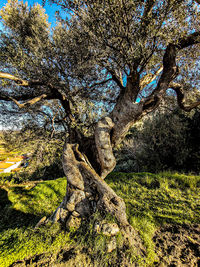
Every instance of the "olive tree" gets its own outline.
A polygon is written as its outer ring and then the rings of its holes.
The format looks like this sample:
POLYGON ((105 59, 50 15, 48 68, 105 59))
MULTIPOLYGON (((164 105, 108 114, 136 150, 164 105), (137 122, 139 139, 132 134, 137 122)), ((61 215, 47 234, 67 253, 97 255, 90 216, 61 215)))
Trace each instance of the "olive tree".
MULTIPOLYGON (((170 89, 177 97, 177 102, 180 108, 187 112, 196 107, 200 104, 198 97, 199 77, 198 73, 200 56, 199 5, 198 1, 170 0, 159 1, 155 0, 103 0, 51 0, 63 8, 66 12, 66 18, 58 16, 58 23, 54 29, 50 29, 46 16, 42 8, 38 4, 29 9, 27 5, 13 0, 9 0, 7 5, 0 12, 5 29, 1 34, 1 69, 0 76, 1 80, 0 99, 9 108, 12 104, 18 109, 28 109, 38 105, 40 110, 44 111, 45 105, 59 103, 58 108, 62 110, 62 116, 58 119, 65 124, 66 136, 62 160, 63 168, 67 178, 67 186, 66 195, 63 201, 52 216, 52 220, 65 222, 80 217, 89 217, 97 209, 106 211, 115 216, 123 233, 129 240, 134 242, 134 231, 127 220, 125 202, 108 185, 105 180, 108 174, 114 169, 116 162, 113 150, 124 138, 131 126, 145 116, 158 108, 163 99, 170 89), (193 101, 187 100, 187 93, 193 93, 193 101)), ((50 107, 47 111, 51 113, 50 107)))

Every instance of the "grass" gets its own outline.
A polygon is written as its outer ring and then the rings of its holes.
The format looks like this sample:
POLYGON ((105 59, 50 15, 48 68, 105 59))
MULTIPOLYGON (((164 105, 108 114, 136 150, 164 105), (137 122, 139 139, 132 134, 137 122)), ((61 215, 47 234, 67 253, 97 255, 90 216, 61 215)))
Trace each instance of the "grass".
POLYGON ((137 218, 145 218, 157 226, 162 225, 165 223, 200 223, 200 198, 199 194, 200 182, 200 176, 196 176, 179 174, 173 174, 165 172, 160 174, 142 173, 113 173, 108 178, 108 182, 113 189, 125 200, 127 208, 127 213, 130 220, 137 218))
POLYGON ((130 223, 139 231, 142 238, 147 249, 147 262, 151 265, 155 259, 154 245, 152 238, 154 233, 157 228, 165 224, 189 224, 200 223, 200 197, 199 193, 200 187, 200 176, 189 175, 191 176, 175 173, 165 172, 160 174, 142 173, 114 173, 108 176, 108 182, 115 192, 125 200, 127 209, 127 213, 130 223))
MULTIPOLYGON (((58 179, 39 183, 35 186, 31 185, 20 187, 14 184, 9 184, 4 182, 4 186, 0 193, 0 266, 5 267, 19 260, 46 252, 47 253, 55 252, 65 246, 88 246, 87 253, 97 260, 102 261, 100 266, 105 266, 115 262, 117 259, 117 253, 115 250, 109 255, 105 253, 105 244, 109 241, 109 237, 100 236, 95 236, 93 232, 93 224, 95 220, 99 218, 100 214, 95 214, 90 223, 86 222, 78 231, 64 232, 57 224, 35 229, 34 227, 41 217, 50 215, 62 200, 65 193, 66 183, 66 178, 60 178, 58 179)), ((141 173, 113 173, 108 176, 107 181, 110 186, 125 200, 127 208, 127 212, 130 223, 139 231, 147 250, 147 265, 152 265, 156 257, 154 250, 154 244, 152 240, 153 235, 156 229, 164 224, 186 224, 200 223, 200 198, 199 194, 200 184, 200 176, 178 174, 174 174, 166 172, 161 174, 141 173)), ((117 238, 117 242, 120 248, 120 234, 117 238)), ((113 221, 111 217, 106 219, 113 221)))
POLYGON ((41 217, 50 215, 62 200, 64 193, 65 195, 66 182, 66 178, 61 178, 54 181, 42 182, 34 187, 32 186, 18 187, 13 185, 4 189, 0 189, 0 219, 1 217, 0 226, 0 266, 8 266, 14 262, 21 259, 45 252, 55 251, 66 244, 70 244, 69 233, 67 234, 59 228, 59 225, 50 225, 45 228, 35 229, 34 227, 41 217))
POLYGON ((9 191, 9 199, 12 203, 12 207, 17 210, 19 210, 25 213, 29 213, 33 214, 38 217, 45 216, 49 216, 60 203, 61 202, 66 190, 66 178, 59 178, 59 179, 46 182, 42 182, 33 188, 29 188, 29 186, 24 188, 18 187, 12 187, 9 191))

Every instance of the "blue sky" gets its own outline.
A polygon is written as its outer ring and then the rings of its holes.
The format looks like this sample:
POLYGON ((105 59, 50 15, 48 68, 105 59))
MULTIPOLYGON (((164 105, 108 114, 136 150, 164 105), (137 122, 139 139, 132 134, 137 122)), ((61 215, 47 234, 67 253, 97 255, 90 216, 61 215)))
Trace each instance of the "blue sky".
MULTIPOLYGON (((56 20, 55 15, 55 11, 58 10, 58 6, 54 4, 55 5, 50 5, 48 4, 48 0, 45 2, 47 2, 44 7, 45 10, 49 17, 49 19, 48 19, 51 24, 51 26, 55 26, 56 20)), ((42 5, 42 0, 23 0, 23 2, 28 2, 28 5, 34 5, 36 3, 40 3, 38 4, 42 5)), ((4 6, 6 5, 7 1, 8 0, 0 0, 0 9, 4 6)), ((60 9, 59 9, 60 11, 62 10, 60 9)))

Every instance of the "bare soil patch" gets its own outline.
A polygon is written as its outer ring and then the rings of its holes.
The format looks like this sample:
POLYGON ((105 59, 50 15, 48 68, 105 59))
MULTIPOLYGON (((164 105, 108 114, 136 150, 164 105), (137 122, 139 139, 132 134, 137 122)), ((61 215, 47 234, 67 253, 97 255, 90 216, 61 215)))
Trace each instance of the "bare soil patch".
POLYGON ((196 224, 194 225, 167 225, 158 230, 155 234, 153 240, 155 243, 155 247, 156 253, 159 261, 155 262, 155 266, 164 267, 164 266, 173 267, 200 267, 200 224, 196 224))

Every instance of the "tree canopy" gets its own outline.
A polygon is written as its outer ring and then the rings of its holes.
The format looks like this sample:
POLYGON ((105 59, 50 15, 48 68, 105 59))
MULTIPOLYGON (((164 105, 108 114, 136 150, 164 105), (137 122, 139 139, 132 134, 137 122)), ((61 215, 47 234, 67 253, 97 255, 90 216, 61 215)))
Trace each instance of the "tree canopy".
MULTIPOLYGON (((176 92, 179 106, 187 111, 199 104, 198 99, 193 98, 194 102, 185 104, 185 93, 194 93, 198 96, 199 78, 198 73, 200 56, 199 43, 199 8, 198 1, 129 1, 125 0, 101 1, 51 1, 58 4, 70 14, 66 19, 60 18, 55 28, 50 30, 50 26, 43 8, 37 4, 29 8, 26 3, 10 0, 1 11, 1 20, 5 28, 1 33, 1 86, 0 97, 3 109, 11 110, 11 106, 4 103, 12 101, 15 108, 25 108, 35 105, 43 112, 49 113, 50 108, 46 110, 39 102, 48 105, 53 99, 55 104, 62 114, 58 121, 62 118, 69 123, 73 121, 89 123, 85 116, 89 116, 84 106, 93 103, 90 111, 94 109, 99 116, 103 107, 105 111, 117 110, 117 103, 124 101, 122 96, 128 95, 130 101, 135 104, 127 113, 134 118, 136 109, 139 117, 157 107, 169 87, 176 92), (87 114, 80 117, 81 112, 87 114), (56 104, 55 100, 62 104, 56 104)), ((125 101, 122 106, 127 109, 130 105, 125 101)))

